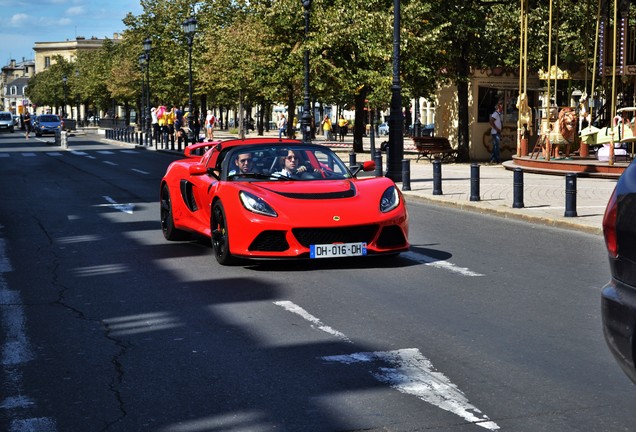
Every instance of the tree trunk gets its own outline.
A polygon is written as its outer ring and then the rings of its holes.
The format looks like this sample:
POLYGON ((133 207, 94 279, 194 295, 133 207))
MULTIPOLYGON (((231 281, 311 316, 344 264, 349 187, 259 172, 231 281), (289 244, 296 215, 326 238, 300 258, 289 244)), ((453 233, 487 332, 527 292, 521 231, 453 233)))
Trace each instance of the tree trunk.
POLYGON ((470 158, 469 149, 469 97, 468 93, 469 75, 469 68, 468 64, 465 60, 468 56, 469 47, 468 42, 462 42, 462 54, 457 62, 457 80, 456 80, 458 99, 458 153, 457 162, 468 162, 470 158))
POLYGON ((366 117, 365 106, 365 102, 367 94, 367 89, 365 85, 355 97, 355 114, 353 136, 353 151, 356 153, 363 153, 363 138, 365 131, 365 123, 366 117))
POLYGON ((288 101, 287 124, 287 129, 286 134, 287 138, 293 137, 295 129, 294 119, 296 110, 296 106, 295 104, 293 88, 289 86, 288 91, 288 101))

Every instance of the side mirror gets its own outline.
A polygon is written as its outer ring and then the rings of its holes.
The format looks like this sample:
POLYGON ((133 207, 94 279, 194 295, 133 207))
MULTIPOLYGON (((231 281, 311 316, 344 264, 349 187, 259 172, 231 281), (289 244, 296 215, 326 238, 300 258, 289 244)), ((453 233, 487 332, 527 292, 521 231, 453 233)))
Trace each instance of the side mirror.
POLYGON ((377 168, 376 167, 375 161, 369 160, 370 161, 365 161, 362 166, 362 171, 368 172, 369 171, 373 171, 377 168))
POLYGON ((189 174, 193 176, 197 176, 207 174, 208 172, 206 167, 202 164, 194 164, 189 166, 189 174))
POLYGON ((363 171, 374 171, 376 166, 374 161, 366 161, 359 165, 354 165, 350 167, 350 171, 352 172, 353 176, 356 176, 358 172, 363 171))

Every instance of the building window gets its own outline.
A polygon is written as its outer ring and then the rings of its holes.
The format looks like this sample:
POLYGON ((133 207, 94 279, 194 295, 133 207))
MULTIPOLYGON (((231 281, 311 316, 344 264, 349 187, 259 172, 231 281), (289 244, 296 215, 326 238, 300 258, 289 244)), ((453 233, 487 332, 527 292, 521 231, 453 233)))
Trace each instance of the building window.
POLYGON ((10 89, 10 94, 13 95, 17 95, 17 87, 15 86, 11 86, 10 89))
POLYGON ((51 65, 51 58, 49 56, 45 56, 44 61, 45 64, 44 65, 45 69, 49 68, 51 65))

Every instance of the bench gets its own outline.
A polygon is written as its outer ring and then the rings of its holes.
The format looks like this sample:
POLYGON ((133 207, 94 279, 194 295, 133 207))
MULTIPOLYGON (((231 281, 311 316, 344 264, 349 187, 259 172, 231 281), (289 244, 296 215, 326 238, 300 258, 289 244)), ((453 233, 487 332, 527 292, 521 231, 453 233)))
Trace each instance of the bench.
POLYGON ((421 137, 413 137, 413 140, 418 153, 417 161, 418 163, 421 157, 426 157, 430 162, 434 159, 440 159, 443 161, 454 161, 457 157, 458 153, 457 150, 452 148, 447 138, 443 137, 419 136, 421 137))

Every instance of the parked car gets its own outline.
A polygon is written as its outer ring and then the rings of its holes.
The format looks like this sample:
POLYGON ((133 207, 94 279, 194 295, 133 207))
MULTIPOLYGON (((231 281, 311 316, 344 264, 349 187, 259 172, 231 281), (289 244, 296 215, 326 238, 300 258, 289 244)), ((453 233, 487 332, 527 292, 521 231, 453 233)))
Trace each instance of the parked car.
POLYGON ((215 258, 222 265, 231 264, 236 258, 251 259, 296 258, 342 258, 356 256, 389 255, 394 256, 409 249, 408 237, 408 218, 405 200, 394 182, 386 177, 355 178, 358 171, 375 171, 375 164, 372 160, 349 169, 330 148, 321 145, 305 144, 298 140, 255 138, 194 144, 185 149, 186 158, 170 164, 160 186, 161 227, 166 240, 186 240, 191 233, 210 238, 215 258), (201 157, 194 154, 200 151, 206 151, 201 157), (283 174, 282 167, 291 168, 283 174))
POLYGON ((13 133, 15 127, 12 113, 8 112, 0 112, 0 131, 7 131, 13 133))
POLYGON ((54 114, 42 114, 35 117, 33 129, 37 137, 39 137, 45 134, 54 134, 58 131, 63 130, 63 123, 59 116, 54 114))
POLYGON ((387 123, 383 123, 378 126, 378 134, 381 135, 388 135, 389 133, 389 127, 387 123))
POLYGON ((601 298, 603 330, 608 347, 622 369, 631 380, 636 384, 636 367, 635 363, 636 341, 635 337, 636 319, 636 223, 636 164, 632 163, 627 168, 619 179, 606 209, 603 221, 603 231, 606 245, 608 252, 611 277, 609 283, 603 287, 601 298))

